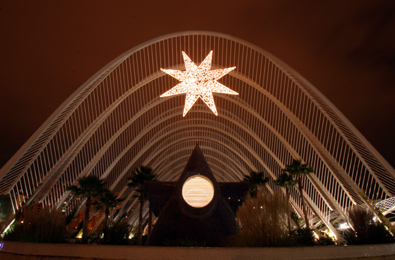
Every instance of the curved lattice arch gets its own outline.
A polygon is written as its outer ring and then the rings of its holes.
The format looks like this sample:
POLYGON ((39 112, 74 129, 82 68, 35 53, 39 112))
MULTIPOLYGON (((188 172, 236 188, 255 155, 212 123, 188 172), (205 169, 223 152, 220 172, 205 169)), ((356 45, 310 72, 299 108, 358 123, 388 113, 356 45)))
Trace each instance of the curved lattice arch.
MULTIPOLYGON (((42 203, 46 207, 62 207, 66 201, 66 213, 78 205, 68 194, 66 187, 74 183, 77 178, 91 173, 106 180, 108 187, 125 199, 122 209, 135 219, 133 190, 125 186, 131 170, 143 164, 151 165, 158 174, 160 180, 174 181, 182 170, 195 144, 199 144, 216 177, 221 181, 238 181, 251 170, 258 170, 275 179, 281 173, 281 169, 294 158, 302 158, 313 166, 317 173, 304 180, 305 196, 311 217, 315 215, 335 232, 329 221, 334 215, 344 219, 347 209, 353 205, 367 203, 363 193, 370 199, 381 202, 384 208, 391 209, 395 189, 395 171, 337 109, 312 85, 287 65, 269 53, 256 46, 228 35, 210 32, 183 32, 160 37, 133 48, 111 62, 85 83, 67 100, 54 113, 6 165, 0 171, 0 193, 9 194, 15 210, 26 202, 42 203), (158 98, 177 83, 177 81, 163 72, 159 68, 184 69, 181 50, 197 63, 203 60, 213 49, 213 68, 237 67, 219 81, 237 92, 239 96, 214 95, 219 115, 214 116, 207 107, 198 101, 184 119, 182 115, 185 96, 158 98)), ((300 213, 301 205, 298 193, 295 189, 291 195, 293 208, 300 213)), ((274 185, 270 183, 269 190, 279 190, 274 185)))

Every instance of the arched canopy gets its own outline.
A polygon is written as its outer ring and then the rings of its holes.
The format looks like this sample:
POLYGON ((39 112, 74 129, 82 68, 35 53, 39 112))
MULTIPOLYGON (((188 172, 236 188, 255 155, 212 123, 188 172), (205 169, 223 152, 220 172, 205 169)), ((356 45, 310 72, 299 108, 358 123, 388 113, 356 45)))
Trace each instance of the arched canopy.
MULTIPOLYGON (((343 216, 350 206, 364 203, 363 191, 369 198, 379 201, 393 197, 395 192, 395 171, 336 108, 314 87, 301 76, 271 54, 249 43, 224 34, 209 32, 183 32, 164 36, 145 43, 130 50, 111 62, 83 85, 54 113, 6 166, 0 172, 0 193, 9 194, 16 209, 23 202, 41 202, 44 206, 59 207, 70 197, 65 188, 74 183, 78 177, 92 174, 105 179, 110 189, 127 199, 124 203, 124 210, 134 208, 133 190, 126 187, 127 179, 135 168, 144 165, 152 166, 160 181, 173 181, 178 178, 195 144, 199 144, 217 180, 221 182, 239 181, 251 170, 263 171, 266 176, 276 179, 285 165, 290 163, 293 158, 301 158, 313 167, 316 173, 305 180, 306 199, 310 209, 309 214, 318 214, 326 224, 334 213, 343 216), (198 65, 213 49, 212 69, 237 67, 218 81, 238 92, 238 96, 214 94, 214 99, 219 115, 215 116, 200 99, 186 115, 182 117, 185 95, 165 98, 159 98, 162 94, 177 84, 177 80, 162 72, 160 68, 184 70, 183 51, 198 65)), ((296 190, 291 193, 294 209, 300 210, 300 200, 296 190)), ((67 205, 68 212, 76 206, 72 199, 67 205)), ((279 189, 271 182, 270 189, 279 189)))

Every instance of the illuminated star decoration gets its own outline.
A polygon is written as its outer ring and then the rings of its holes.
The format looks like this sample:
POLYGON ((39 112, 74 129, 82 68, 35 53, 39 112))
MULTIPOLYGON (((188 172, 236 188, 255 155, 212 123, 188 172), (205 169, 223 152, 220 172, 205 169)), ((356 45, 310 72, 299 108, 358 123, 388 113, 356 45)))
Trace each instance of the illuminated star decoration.
POLYGON ((181 82, 160 96, 160 97, 164 97, 182 94, 186 93, 186 98, 183 114, 183 118, 200 97, 206 105, 210 108, 215 115, 218 115, 213 97, 213 93, 218 93, 234 95, 238 95, 238 93, 216 81, 225 75, 236 68, 236 67, 227 68, 223 69, 211 70, 212 56, 213 51, 211 51, 200 65, 197 67, 193 61, 189 58, 185 52, 182 52, 186 69, 186 71, 173 70, 169 69, 160 69, 164 72, 175 78, 181 82))

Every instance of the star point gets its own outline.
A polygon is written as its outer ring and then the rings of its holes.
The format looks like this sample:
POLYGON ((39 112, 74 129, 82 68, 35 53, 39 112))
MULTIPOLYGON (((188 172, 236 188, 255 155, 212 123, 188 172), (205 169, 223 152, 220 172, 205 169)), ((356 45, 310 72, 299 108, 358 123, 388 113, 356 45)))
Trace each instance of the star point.
POLYGON ((221 78, 236 68, 237 67, 232 67, 223 69, 211 70, 212 57, 213 51, 209 53, 198 67, 189 57, 184 51, 182 53, 186 70, 184 71, 165 69, 160 68, 164 72, 180 81, 181 82, 161 95, 160 97, 165 97, 182 94, 186 94, 186 98, 184 107, 183 116, 184 117, 200 97, 216 116, 218 115, 214 101, 213 93, 218 93, 234 95, 238 95, 238 93, 216 81, 221 78))

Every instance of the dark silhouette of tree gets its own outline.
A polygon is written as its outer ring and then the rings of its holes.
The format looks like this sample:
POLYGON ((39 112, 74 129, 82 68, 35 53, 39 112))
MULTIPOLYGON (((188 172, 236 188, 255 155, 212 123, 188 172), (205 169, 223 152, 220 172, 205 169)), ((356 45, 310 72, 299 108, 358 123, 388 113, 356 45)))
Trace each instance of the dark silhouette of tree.
POLYGON ((302 204, 302 208, 305 220, 306 226, 309 230, 309 224, 308 220, 307 211, 303 195, 303 191, 302 178, 312 173, 314 173, 314 170, 310 167, 309 167, 308 163, 302 163, 302 159, 293 159, 293 160, 292 164, 286 165, 285 169, 282 171, 297 179, 298 185, 298 186, 302 204))
POLYGON ((251 197, 255 198, 259 187, 263 186, 269 181, 269 177, 264 177, 264 173, 263 172, 259 172, 251 171, 249 176, 247 175, 245 175, 244 180, 250 183, 250 189, 249 189, 251 197))
POLYGON ((128 186, 133 188, 139 193, 140 209, 139 214, 138 235, 138 244, 142 246, 142 237, 143 233, 142 226, 142 212, 146 197, 144 182, 146 181, 150 181, 154 180, 156 176, 152 173, 152 169, 150 167, 144 166, 140 166, 138 169, 136 168, 131 177, 127 179, 131 181, 128 184, 128 186))
POLYGON ((124 199, 117 198, 117 197, 114 193, 107 189, 105 189, 102 194, 98 197, 98 201, 94 204, 98 210, 103 209, 104 209, 105 218, 104 221, 104 229, 103 227, 104 232, 106 232, 108 228, 109 221, 108 221, 110 213, 111 208, 116 208, 124 199))
POLYGON ((286 189, 286 196, 287 208, 286 208, 288 219, 288 229, 290 233, 291 231, 291 222, 290 203, 290 196, 289 189, 297 184, 297 182, 298 181, 294 180, 293 176, 287 173, 288 172, 283 172, 275 182, 276 185, 283 187, 286 189))
POLYGON ((72 195, 77 197, 86 198, 85 209, 84 219, 83 226, 83 233, 82 242, 86 242, 88 238, 88 229, 89 215, 90 209, 92 205, 93 200, 101 195, 104 191, 104 181, 93 175, 82 177, 77 180, 78 185, 73 185, 66 188, 70 191, 72 195))

